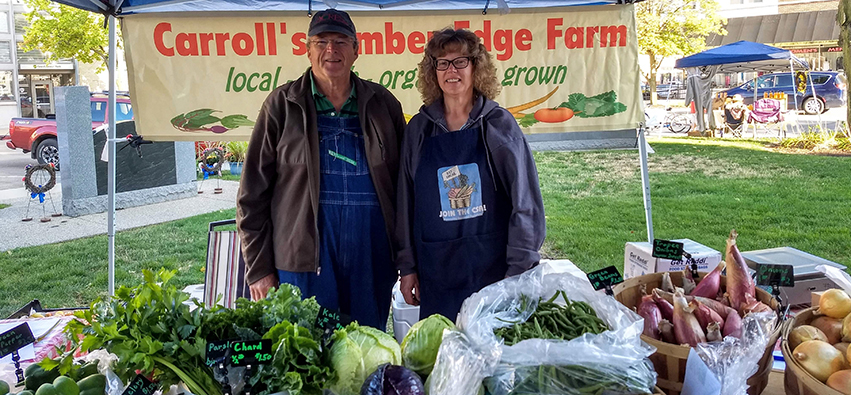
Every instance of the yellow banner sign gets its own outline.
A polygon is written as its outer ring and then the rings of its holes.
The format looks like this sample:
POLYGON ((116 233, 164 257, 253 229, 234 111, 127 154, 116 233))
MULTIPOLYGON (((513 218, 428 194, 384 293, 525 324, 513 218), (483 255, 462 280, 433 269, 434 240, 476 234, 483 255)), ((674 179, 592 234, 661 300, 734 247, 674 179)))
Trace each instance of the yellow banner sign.
MULTIPOLYGON (((643 117, 637 60, 638 51, 633 6, 612 6, 550 8, 534 10, 515 10, 506 15, 484 14, 477 11, 453 12, 351 12, 359 37, 359 56, 352 69, 362 78, 377 82, 390 89, 403 105, 404 112, 415 115, 422 103, 417 86, 417 67, 431 32, 449 26, 474 30, 495 59, 502 92, 496 100, 513 113, 526 133, 621 130, 635 128, 643 117)), ((268 12, 260 13, 214 13, 129 15, 122 24, 129 70, 132 98, 139 132, 147 138, 160 141, 225 140, 247 140, 263 100, 276 87, 301 76, 309 66, 306 32, 310 21, 305 13, 268 12)))

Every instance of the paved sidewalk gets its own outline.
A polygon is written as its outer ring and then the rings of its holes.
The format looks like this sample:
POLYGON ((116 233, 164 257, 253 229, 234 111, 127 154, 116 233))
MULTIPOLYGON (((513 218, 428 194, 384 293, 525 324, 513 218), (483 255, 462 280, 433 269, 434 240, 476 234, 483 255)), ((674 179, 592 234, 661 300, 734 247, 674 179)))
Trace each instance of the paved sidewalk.
MULTIPOLYGON (((24 188, 0 191, 0 203, 12 205, 0 211, 0 228, 3 234, 0 238, 0 252, 21 247, 49 244, 107 233, 107 213, 92 214, 73 218, 65 216, 51 218, 50 222, 41 223, 42 209, 37 200, 31 200, 25 193, 24 188), (34 220, 27 222, 20 221, 25 217, 28 201, 30 205, 29 214, 34 220)), ((117 210, 115 216, 116 231, 120 231, 189 217, 235 207, 238 181, 219 181, 224 193, 214 194, 216 180, 206 180, 201 186, 203 193, 193 197, 149 205, 117 210)), ((61 186, 57 185, 50 193, 57 210, 61 211, 61 186)), ((43 204, 48 217, 54 212, 49 198, 43 204)))

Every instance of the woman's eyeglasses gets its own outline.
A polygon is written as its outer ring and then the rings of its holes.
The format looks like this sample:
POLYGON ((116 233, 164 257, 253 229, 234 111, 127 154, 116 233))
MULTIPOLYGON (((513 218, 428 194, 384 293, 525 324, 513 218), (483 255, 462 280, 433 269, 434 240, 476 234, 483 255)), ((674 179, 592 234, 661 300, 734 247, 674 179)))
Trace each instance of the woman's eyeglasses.
POLYGON ((468 56, 460 57, 451 60, 443 59, 437 59, 434 61, 435 67, 437 71, 444 71, 448 69, 450 65, 454 66, 457 70, 463 69, 467 67, 473 59, 472 57, 468 56))
POLYGON ((317 49, 323 50, 330 45, 340 48, 346 48, 352 45, 353 41, 349 39, 337 39, 333 40, 321 39, 311 40, 311 42, 317 49))

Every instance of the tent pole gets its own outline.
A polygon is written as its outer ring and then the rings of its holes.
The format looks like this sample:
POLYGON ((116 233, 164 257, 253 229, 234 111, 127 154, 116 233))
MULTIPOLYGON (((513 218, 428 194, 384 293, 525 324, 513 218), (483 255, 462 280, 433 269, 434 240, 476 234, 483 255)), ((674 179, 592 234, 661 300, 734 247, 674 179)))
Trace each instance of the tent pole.
MULTIPOLYGON (((809 84, 811 88, 813 96, 818 101, 818 97, 815 90, 812 78, 811 73, 808 72, 807 75, 809 80, 809 84)), ((825 131, 823 122, 821 114, 823 113, 819 112, 817 115, 818 117, 818 121, 819 131, 820 133, 825 131)), ((826 102, 825 105, 826 107, 826 102)))
MULTIPOLYGON (((802 133, 800 122, 798 120, 797 115, 798 117, 799 108, 797 102, 797 98, 798 92, 796 80, 795 78, 794 63, 792 58, 790 58, 790 67, 791 73, 793 80, 793 85, 794 87, 793 92, 794 96, 793 99, 795 106, 795 124, 799 137, 802 133)), ((783 138, 786 138, 785 132, 785 128, 783 138)))
POLYGON ((648 242, 652 243, 654 239, 652 220, 652 213, 649 180, 647 148, 647 143, 645 137, 644 123, 641 123, 638 129, 638 141, 641 167, 642 187, 644 202, 646 224, 647 230, 648 242))
POLYGON ((111 15, 108 16, 109 30, 109 49, 108 60, 109 80, 108 117, 108 134, 107 138, 108 148, 108 245, 108 291, 110 296, 115 295, 115 234, 116 188, 116 121, 115 123, 116 106, 116 18, 111 15))

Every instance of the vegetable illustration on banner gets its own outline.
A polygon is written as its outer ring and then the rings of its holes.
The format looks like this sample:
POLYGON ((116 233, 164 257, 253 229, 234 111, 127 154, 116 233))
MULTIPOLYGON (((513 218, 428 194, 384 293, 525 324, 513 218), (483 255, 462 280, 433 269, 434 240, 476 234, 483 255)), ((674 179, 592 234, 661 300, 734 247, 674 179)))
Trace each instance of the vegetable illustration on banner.
POLYGON ((478 217, 486 211, 486 207, 482 203, 481 193, 475 187, 480 184, 480 173, 477 163, 468 164, 445 167, 438 169, 438 181, 442 183, 443 187, 440 194, 441 208, 440 217, 447 221, 452 221, 478 217))
POLYGON ((211 114, 221 111, 209 109, 200 109, 178 115, 171 119, 171 123, 174 128, 185 132, 200 132, 207 131, 215 133, 224 133, 242 126, 253 126, 254 122, 249 120, 245 115, 238 114, 230 115, 220 118, 211 114))
MULTIPOLYGON (((588 97, 581 93, 573 93, 568 96, 568 100, 555 107, 539 109, 532 114, 525 114, 517 112, 512 112, 521 127, 529 127, 539 122, 550 123, 559 123, 567 121, 575 116, 581 118, 594 118, 611 116, 626 111, 628 107, 617 101, 617 93, 613 90, 592 97, 588 97)), ((543 103, 553 92, 543 98, 514 108, 520 108, 527 109, 543 103), (530 103, 532 107, 526 107, 530 103)))

